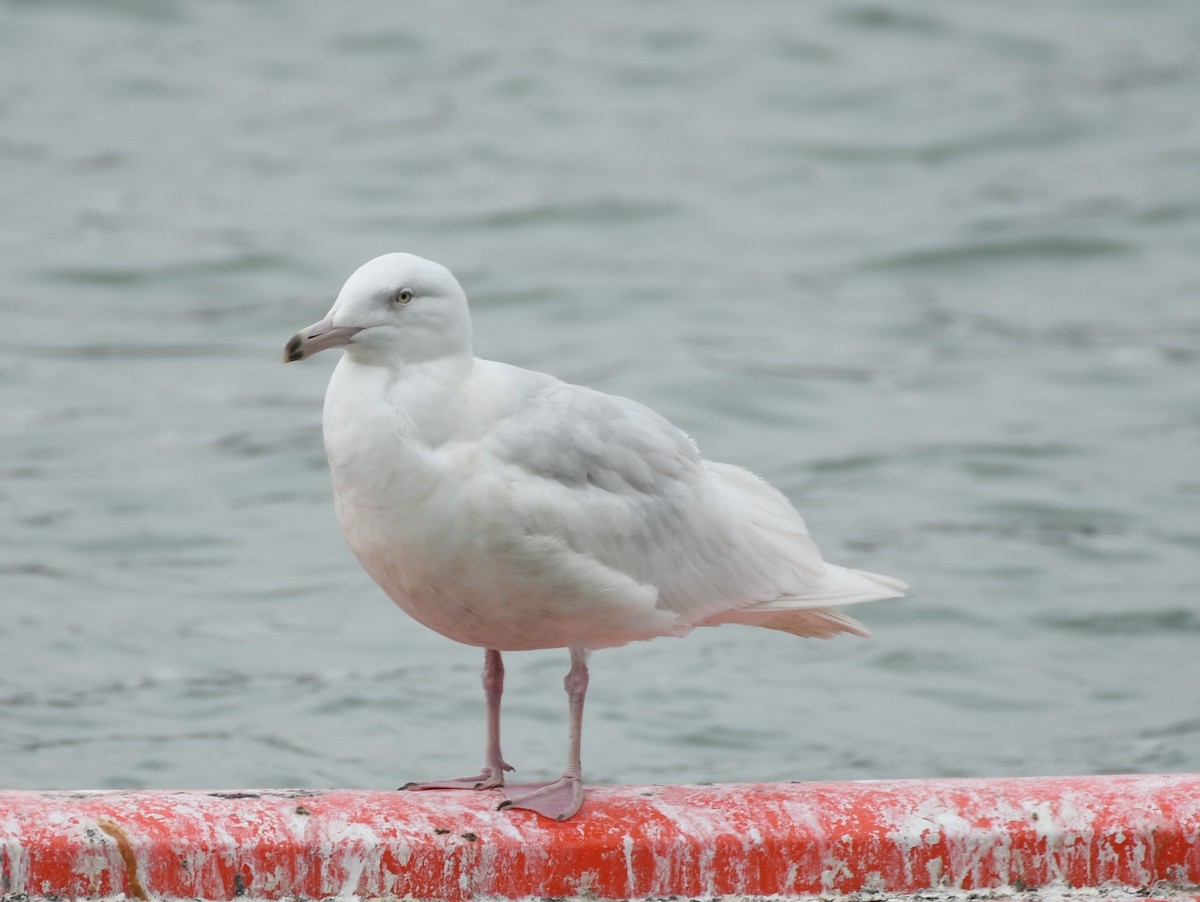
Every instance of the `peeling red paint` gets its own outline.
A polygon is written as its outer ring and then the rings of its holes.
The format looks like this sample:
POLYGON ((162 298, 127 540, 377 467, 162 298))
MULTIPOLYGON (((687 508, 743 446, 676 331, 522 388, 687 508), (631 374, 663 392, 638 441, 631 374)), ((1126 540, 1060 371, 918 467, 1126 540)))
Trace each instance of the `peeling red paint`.
POLYGON ((337 895, 435 897, 453 902, 483 896, 503 897, 591 895, 602 898, 876 892, 911 893, 934 889, 987 890, 1055 886, 1187 890, 1200 886, 1200 775, 1138 776, 591 788, 580 815, 562 824, 525 811, 496 812, 497 793, 487 792, 244 791, 0 792, 0 893, 68 897, 115 895, 229 900, 237 896, 314 899, 337 895))

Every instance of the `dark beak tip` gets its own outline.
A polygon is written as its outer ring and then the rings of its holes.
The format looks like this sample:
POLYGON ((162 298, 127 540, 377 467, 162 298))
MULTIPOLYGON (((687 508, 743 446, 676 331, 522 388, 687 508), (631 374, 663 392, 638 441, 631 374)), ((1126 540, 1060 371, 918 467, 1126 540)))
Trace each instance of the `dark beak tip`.
POLYGON ((292 337, 285 346, 283 357, 283 363, 295 362, 303 359, 303 355, 301 351, 301 340, 298 335, 292 337))

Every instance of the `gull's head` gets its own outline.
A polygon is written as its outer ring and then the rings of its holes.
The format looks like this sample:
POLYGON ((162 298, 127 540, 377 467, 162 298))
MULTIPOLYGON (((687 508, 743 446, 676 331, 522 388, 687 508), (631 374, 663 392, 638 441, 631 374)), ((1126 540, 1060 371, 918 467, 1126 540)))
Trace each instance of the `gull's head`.
POLYGON ((371 259, 348 278, 326 318, 295 334, 285 346, 284 362, 299 361, 327 348, 341 347, 357 361, 385 365, 400 365, 471 352, 471 329, 466 297, 455 277, 442 265, 407 253, 392 253, 371 259))

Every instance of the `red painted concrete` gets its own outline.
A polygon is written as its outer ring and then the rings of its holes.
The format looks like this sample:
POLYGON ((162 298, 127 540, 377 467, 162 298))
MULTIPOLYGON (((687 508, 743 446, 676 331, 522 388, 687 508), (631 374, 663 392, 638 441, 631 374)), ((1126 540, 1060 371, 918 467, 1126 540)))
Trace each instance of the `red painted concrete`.
POLYGON ((1143 776, 593 788, 576 818, 559 824, 522 811, 496 812, 496 792, 246 791, 0 792, 0 893, 73 898, 123 893, 130 897, 232 899, 241 893, 264 898, 390 895, 461 900, 482 896, 559 896, 588 893, 598 897, 753 895, 872 891, 908 893, 937 888, 984 889, 1061 885, 1179 892, 1200 886, 1200 775, 1143 776))

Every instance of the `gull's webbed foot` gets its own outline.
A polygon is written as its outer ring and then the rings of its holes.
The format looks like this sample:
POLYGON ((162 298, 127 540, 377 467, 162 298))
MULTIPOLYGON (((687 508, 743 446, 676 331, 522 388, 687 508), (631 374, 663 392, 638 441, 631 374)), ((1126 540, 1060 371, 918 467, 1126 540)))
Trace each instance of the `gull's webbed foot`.
POLYGON ((399 788, 407 791, 455 789, 484 790, 502 788, 505 782, 504 771, 513 771, 513 767, 502 761, 498 766, 485 766, 479 775, 459 777, 447 780, 424 782, 410 782, 399 788))
POLYGON ((498 805, 498 809, 515 808, 530 810, 549 818, 562 822, 574 815, 582 805, 584 795, 581 777, 572 775, 564 775, 559 780, 543 785, 523 795, 508 799, 498 805))

